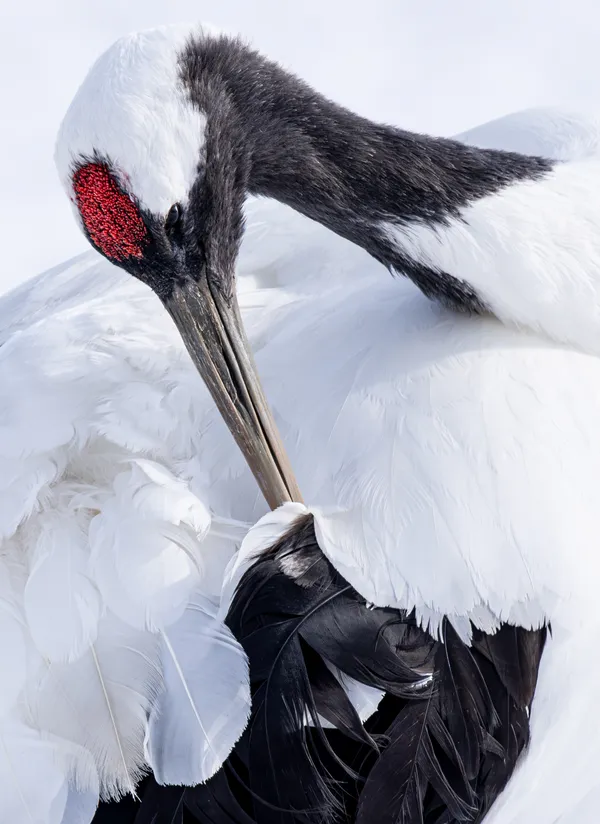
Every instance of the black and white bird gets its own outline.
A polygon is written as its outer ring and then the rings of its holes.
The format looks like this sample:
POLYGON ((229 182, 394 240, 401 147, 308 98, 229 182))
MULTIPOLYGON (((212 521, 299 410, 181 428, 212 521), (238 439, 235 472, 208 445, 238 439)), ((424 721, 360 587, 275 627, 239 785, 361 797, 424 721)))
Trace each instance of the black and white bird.
MULTIPOLYGON (((422 820, 480 820, 508 777, 529 736, 529 709, 549 623, 531 721, 532 745, 485 822, 594 822, 598 788, 588 712, 600 690, 588 650, 596 644, 595 557, 598 392, 600 365, 594 353, 597 126, 558 115, 556 156, 577 157, 564 163, 416 136, 372 124, 330 103, 236 40, 185 27, 154 30, 119 40, 94 66, 65 118, 57 148, 58 167, 86 234, 99 252, 151 287, 165 305, 242 453, 234 448, 158 300, 106 264, 82 262, 6 299, 0 367, 6 370, 7 415, 2 434, 6 474, 3 562, 6 660, 13 661, 2 706, 3 776, 3 817, 49 824, 88 821, 96 799, 129 790, 149 766, 160 784, 194 784, 214 774, 244 733, 217 778, 190 792, 143 785, 137 821, 182 821, 183 811, 201 821, 422 820), (238 295, 234 278, 247 193, 271 196, 335 231, 341 238, 268 202, 257 205, 238 295), (266 510, 246 461, 271 507, 298 499, 259 522, 230 562, 240 537, 266 510), (405 281, 388 280, 375 259, 414 281, 434 304, 405 281), (240 642, 249 658, 254 702, 248 727, 247 675, 240 642), (258 380, 250 347, 255 351, 268 403, 258 380)), ((540 141, 552 132, 539 114, 540 141)), ((131 815, 107 806, 98 815, 131 815)))

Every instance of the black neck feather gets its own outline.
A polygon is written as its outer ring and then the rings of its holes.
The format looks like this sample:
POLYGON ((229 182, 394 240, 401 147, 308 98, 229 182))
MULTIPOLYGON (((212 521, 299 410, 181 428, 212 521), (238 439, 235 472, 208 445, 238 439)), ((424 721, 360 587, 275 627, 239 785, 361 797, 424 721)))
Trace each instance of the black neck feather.
POLYGON ((439 273, 428 273, 400 252, 382 224, 405 226, 411 223, 444 224, 472 202, 521 180, 540 178, 552 168, 551 160, 468 146, 452 140, 412 133, 365 119, 325 98, 299 79, 238 41, 224 37, 193 43, 182 57, 182 76, 190 94, 209 119, 217 117, 223 129, 223 110, 235 121, 238 139, 250 159, 246 187, 252 193, 277 199, 364 248, 385 265, 410 276, 429 296, 446 297, 448 303, 478 304, 466 285, 439 284, 439 273))

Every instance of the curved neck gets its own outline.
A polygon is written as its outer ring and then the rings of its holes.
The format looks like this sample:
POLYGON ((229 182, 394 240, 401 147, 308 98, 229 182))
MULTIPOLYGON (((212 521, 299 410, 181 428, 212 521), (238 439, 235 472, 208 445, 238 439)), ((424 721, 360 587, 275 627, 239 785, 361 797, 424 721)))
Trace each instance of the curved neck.
POLYGON ((268 84, 278 101, 261 114, 265 129, 258 130, 255 124, 261 120, 258 106, 248 116, 249 133, 260 131, 260 139, 255 142, 249 184, 252 193, 272 197, 288 205, 364 248, 384 265, 411 278, 425 294, 455 308, 480 312, 484 303, 466 280, 438 270, 407 251, 398 239, 412 225, 435 227, 447 224, 471 204, 520 180, 540 179, 553 165, 545 159, 470 147, 455 141, 414 134, 364 119, 316 94, 302 83, 280 72, 281 82, 268 84))
POLYGON ((402 239, 415 227, 428 227, 434 232, 459 218, 471 205, 520 181, 541 180, 554 166, 549 160, 493 150, 478 149, 451 140, 418 135, 367 120, 326 99, 303 82, 238 41, 223 37, 191 47, 183 58, 184 76, 192 95, 211 121, 211 111, 216 112, 222 128, 224 110, 232 111, 238 142, 244 145, 248 162, 246 185, 251 193, 275 198, 356 243, 389 268, 407 275, 428 295, 460 309, 479 310, 485 304, 468 282, 426 260, 402 239))
POLYGON ((249 134, 260 132, 260 138, 253 143, 253 159, 250 184, 254 192, 276 198, 322 222, 344 224, 349 220, 356 223, 390 221, 400 225, 416 222, 443 223, 470 203, 518 180, 536 178, 548 171, 552 164, 545 159, 467 146, 456 141, 412 133, 365 119, 333 103, 275 67, 273 72, 279 71, 282 82, 269 81, 275 99, 269 109, 254 107, 247 112, 249 134))

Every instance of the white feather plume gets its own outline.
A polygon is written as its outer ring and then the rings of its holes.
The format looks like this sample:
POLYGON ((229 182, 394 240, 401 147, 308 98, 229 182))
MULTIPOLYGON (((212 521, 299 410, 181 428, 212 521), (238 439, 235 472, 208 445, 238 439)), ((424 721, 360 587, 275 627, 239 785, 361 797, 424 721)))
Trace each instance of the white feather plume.
POLYGON ((39 535, 31 554, 31 569, 24 593, 24 607, 30 631, 39 652, 51 661, 71 661, 83 654, 96 639, 101 607, 100 595, 89 575, 89 548, 87 531, 90 515, 84 511, 75 512, 59 510, 41 514, 39 520, 39 535))
POLYGON ((108 608, 129 625, 142 629, 156 630, 169 625, 180 617, 187 604, 190 594, 200 581, 201 563, 199 544, 210 527, 210 515, 199 499, 190 492, 186 484, 162 467, 149 461, 136 461, 115 479, 113 496, 103 502, 100 513, 91 521, 89 533, 93 575, 108 608))
POLYGON ((23 616, 19 604, 20 594, 15 588, 8 565, 4 559, 0 558, 0 636, 2 647, 2 659, 3 663, 0 679, 0 720, 15 706, 26 679, 27 671, 27 651, 28 645, 23 616))
POLYGON ((108 613, 99 623, 97 640, 81 658, 69 664, 45 662, 37 679, 30 682, 27 689, 28 709, 32 723, 39 728, 83 747, 91 753, 98 771, 102 798, 117 797, 126 792, 133 792, 145 769, 144 749, 143 745, 147 719, 161 686, 158 636, 129 627, 108 613))
POLYGON ((185 612, 176 624, 162 632, 161 654, 165 686, 150 716, 147 745, 148 760, 159 783, 166 784, 194 785, 208 780, 220 767, 245 729, 250 713, 249 673, 246 655, 227 627, 217 618, 217 605, 198 592, 193 595, 185 612))
POLYGON ((197 583, 198 575, 189 556, 184 532, 176 536, 167 529, 165 524, 132 517, 121 517, 119 507, 108 504, 92 523, 90 530, 94 576, 107 606, 125 622, 140 629, 156 629, 177 620, 185 608, 189 589, 197 583))
POLYGON ((19 525, 34 512, 41 496, 64 469, 63 451, 57 450, 53 456, 39 455, 16 459, 4 457, 0 457, 0 498, 2 502, 0 509, 0 538, 12 536, 19 525))
POLYGON ((62 818, 61 824, 90 824, 97 809, 99 798, 98 790, 78 791, 71 786, 69 786, 62 818))
POLYGON ((98 798, 98 778, 91 756, 83 749, 54 736, 39 732, 17 720, 0 722, 0 821, 13 824, 68 824, 88 824, 90 818, 84 819, 93 810, 98 798), (68 811, 70 816, 65 820, 65 815, 68 811))

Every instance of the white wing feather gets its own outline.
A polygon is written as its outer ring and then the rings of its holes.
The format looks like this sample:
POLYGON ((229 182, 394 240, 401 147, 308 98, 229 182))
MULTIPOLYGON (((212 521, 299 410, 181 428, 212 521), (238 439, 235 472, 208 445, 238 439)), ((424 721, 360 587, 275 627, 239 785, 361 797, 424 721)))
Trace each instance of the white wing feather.
POLYGON ((100 593, 90 577, 88 537, 87 533, 90 517, 86 511, 77 512, 56 510, 43 513, 38 519, 39 536, 31 552, 31 569, 24 592, 24 607, 31 635, 40 653, 51 661, 72 661, 84 653, 96 639, 101 609, 100 593))
POLYGON ((137 461, 125 472, 117 476, 114 485, 114 495, 102 502, 100 511, 90 525, 91 564, 93 573, 107 607, 128 624, 139 629, 157 630, 176 621, 184 611, 191 593, 201 581, 202 559, 199 547, 210 527, 210 514, 188 487, 165 469, 148 461, 137 461))
POLYGON ((70 806, 74 814, 79 806, 79 816, 71 815, 69 824, 88 824, 90 819, 84 817, 93 809, 92 805, 98 799, 98 781, 93 762, 88 753, 66 741, 37 731, 16 720, 0 722, 0 821, 24 824, 63 824, 65 813, 70 806), (83 806, 79 802, 83 799, 87 800, 83 806))
POLYGON ((22 595, 15 583, 8 565, 0 557, 0 636, 2 648, 2 666, 0 680, 0 720, 5 717, 15 706, 26 681, 27 673, 27 665, 28 643, 24 618, 21 607, 22 595))
POLYGON ((98 806, 99 796, 98 790, 78 791, 71 786, 69 786, 64 808, 61 824, 90 824, 96 812, 98 806))
POLYGON ((217 605, 199 593, 195 593, 182 617, 176 624, 162 632, 162 658, 165 686, 150 716, 147 747, 149 762, 159 783, 193 785, 204 782, 214 775, 244 731, 250 713, 250 700, 247 659, 243 650, 229 630, 217 617, 217 605))
POLYGON ((28 684, 27 694, 29 718, 36 727, 81 746, 93 755, 100 779, 101 795, 105 797, 117 796, 134 790, 145 769, 143 746, 147 717, 162 686, 161 679, 158 636, 128 627, 113 616, 108 615, 100 622, 97 639, 84 656, 69 664, 44 662, 37 677, 28 684))
POLYGON ((12 536, 20 525, 35 512, 39 501, 48 492, 50 485, 60 477, 66 463, 62 450, 57 449, 52 456, 38 455, 22 458, 0 457, 0 497, 2 504, 0 511, 0 539, 12 536))

